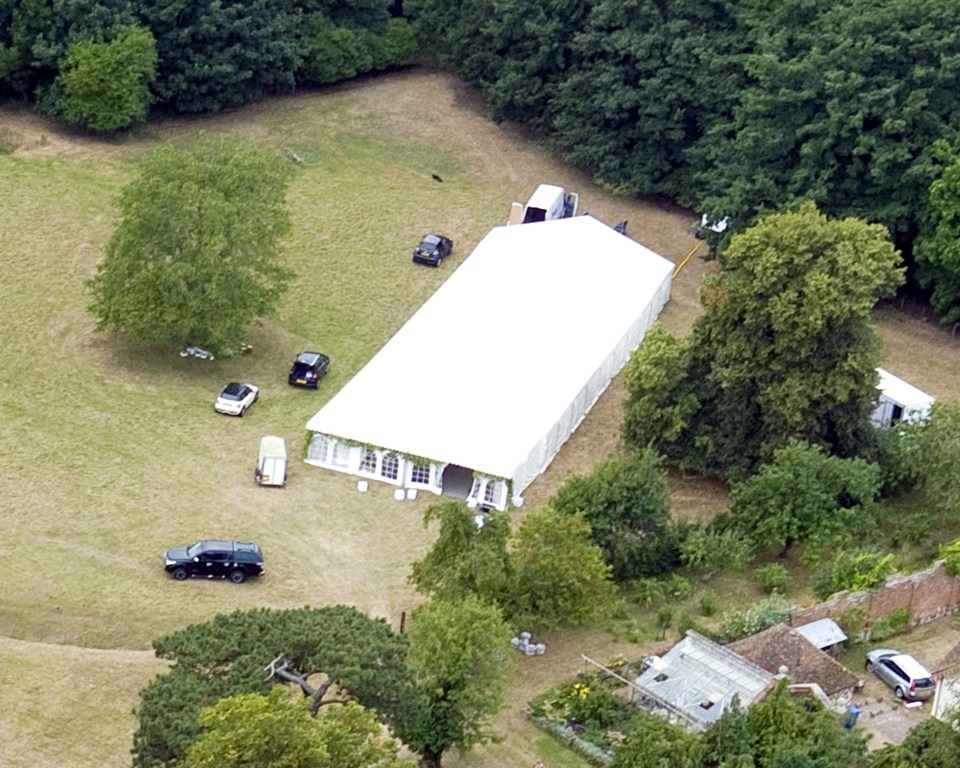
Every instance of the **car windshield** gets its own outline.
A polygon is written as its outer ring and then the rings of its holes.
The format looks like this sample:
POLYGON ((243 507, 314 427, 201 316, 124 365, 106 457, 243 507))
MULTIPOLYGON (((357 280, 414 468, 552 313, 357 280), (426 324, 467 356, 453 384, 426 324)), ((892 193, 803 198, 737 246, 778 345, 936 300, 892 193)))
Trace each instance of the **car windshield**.
POLYGON ((303 353, 298 356, 296 363, 309 366, 316 365, 320 358, 319 353, 303 353))
POLYGON ((434 235, 429 235, 424 237, 421 243, 421 248, 427 249, 428 248, 435 248, 439 243, 439 238, 434 235))
POLYGON ((203 543, 199 542, 194 544, 187 547, 186 550, 188 557, 194 557, 198 555, 203 549, 202 544, 203 543))
POLYGON ((245 393, 245 388, 242 384, 232 383, 225 388, 221 394, 221 398, 232 400, 241 400, 245 393))

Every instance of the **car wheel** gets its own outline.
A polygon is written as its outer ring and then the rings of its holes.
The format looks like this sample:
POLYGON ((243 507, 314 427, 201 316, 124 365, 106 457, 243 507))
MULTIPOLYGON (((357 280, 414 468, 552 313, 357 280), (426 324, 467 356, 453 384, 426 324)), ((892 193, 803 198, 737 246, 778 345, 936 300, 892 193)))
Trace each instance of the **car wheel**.
POLYGON ((255 395, 253 399, 253 401, 254 403, 258 401, 259 397, 259 390, 255 395))
POLYGON ((865 670, 869 672, 873 672, 874 671, 874 667, 872 662, 868 659, 865 663, 865 670))
POLYGON ((179 581, 186 580, 189 574, 186 569, 181 567, 176 569, 172 571, 172 575, 175 580, 179 581))
POLYGON ((247 409, 246 407, 242 407, 238 413, 238 417, 242 418, 244 416, 247 409))
POLYGON ((229 578, 231 582, 235 584, 239 584, 243 583, 246 579, 246 574, 241 570, 235 570, 230 573, 229 578))
POLYGON ((905 691, 901 686, 897 686, 894 691, 897 698, 900 699, 905 699, 905 691))

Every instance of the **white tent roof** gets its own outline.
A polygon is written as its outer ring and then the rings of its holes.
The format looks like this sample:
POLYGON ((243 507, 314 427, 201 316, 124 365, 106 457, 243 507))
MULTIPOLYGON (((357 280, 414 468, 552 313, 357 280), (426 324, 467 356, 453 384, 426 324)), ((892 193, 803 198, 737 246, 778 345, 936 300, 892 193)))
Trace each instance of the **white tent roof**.
POLYGON ((455 272, 378 353, 307 423, 308 430, 513 480, 515 495, 540 473, 627 358, 668 298, 673 263, 589 216, 494 228, 455 272))
POLYGON ((882 395, 905 408, 918 407, 928 407, 934 404, 935 399, 931 396, 885 369, 877 368, 879 379, 878 389, 882 395))

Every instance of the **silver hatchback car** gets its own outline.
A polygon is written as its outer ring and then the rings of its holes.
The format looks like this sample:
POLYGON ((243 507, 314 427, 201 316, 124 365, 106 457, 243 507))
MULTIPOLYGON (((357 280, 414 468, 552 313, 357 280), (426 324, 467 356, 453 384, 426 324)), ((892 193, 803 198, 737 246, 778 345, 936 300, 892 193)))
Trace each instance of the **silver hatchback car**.
POLYGON ((869 651, 866 660, 866 670, 874 674, 893 689, 897 698, 920 700, 932 697, 936 687, 933 677, 929 671, 913 657, 893 649, 881 648, 869 651))

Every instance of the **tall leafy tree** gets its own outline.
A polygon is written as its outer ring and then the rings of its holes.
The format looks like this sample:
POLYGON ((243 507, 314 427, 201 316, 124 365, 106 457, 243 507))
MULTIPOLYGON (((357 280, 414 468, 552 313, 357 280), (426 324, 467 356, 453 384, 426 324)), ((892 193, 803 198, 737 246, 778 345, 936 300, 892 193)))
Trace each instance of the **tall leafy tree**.
POLYGON ((930 290, 930 304, 940 316, 941 323, 948 324, 960 321, 960 160, 949 154, 944 144, 941 150, 947 163, 930 187, 922 217, 919 236, 914 245, 914 255, 918 268, 918 280, 923 287, 930 290))
POLYGON ((753 756, 756 765, 774 768, 787 768, 791 766, 844 766, 848 768, 863 768, 867 765, 866 750, 866 739, 862 734, 838 728, 837 716, 812 699, 795 700, 790 697, 787 680, 783 681, 760 702, 752 705, 747 712, 747 723, 755 739, 753 756))
POLYGON ((610 567, 604 562, 601 550, 591 539, 590 526, 581 515, 563 513, 549 508, 525 516, 511 542, 511 556, 515 571, 506 612, 516 624, 534 628, 582 625, 608 613, 612 608, 615 597, 614 585, 610 578, 610 567))
POLYGON ((590 527, 592 540, 599 546, 615 580, 624 581, 669 573, 679 561, 678 539, 669 520, 669 499, 665 473, 660 465, 661 459, 654 451, 645 449, 622 459, 613 459, 599 465, 588 476, 577 476, 570 478, 551 500, 552 507, 563 514, 581 514, 590 527))
POLYGON ((747 475, 792 438, 810 442, 844 458, 870 451, 874 432, 868 421, 876 396, 876 369, 880 351, 879 339, 869 324, 869 314, 879 297, 889 296, 904 279, 900 259, 884 228, 855 219, 830 220, 809 203, 794 210, 766 216, 750 229, 734 237, 726 251, 724 270, 706 281, 701 293, 706 312, 696 321, 689 341, 682 346, 661 342, 654 354, 639 353, 626 377, 630 391, 624 427, 626 442, 640 447, 651 444, 670 459, 692 467, 736 477, 747 475), (662 359, 670 361, 668 376, 650 368, 662 359), (664 408, 670 419, 654 414, 664 408))
POLYGON ((934 718, 927 718, 913 728, 901 744, 887 746, 870 754, 869 768, 950 768, 960 763, 960 735, 950 723, 934 718))
POLYGON ((298 64, 295 73, 298 82, 323 84, 335 82, 364 74, 410 63, 417 53, 416 30, 406 19, 392 19, 387 22, 382 33, 370 29, 339 26, 323 13, 313 13, 305 16, 299 26, 298 64))
POLYGON ((271 313, 292 275, 280 264, 279 240, 291 226, 284 196, 293 169, 278 158, 245 142, 224 136, 203 138, 190 150, 165 145, 141 160, 139 177, 124 189, 120 204, 123 218, 108 244, 106 256, 90 284, 93 295, 91 309, 102 328, 121 332, 148 342, 198 343, 216 349, 238 348, 252 319, 271 313))
POLYGON ((702 736, 702 757, 705 765, 727 768, 751 768, 754 764, 752 757, 756 749, 756 736, 750 728, 747 712, 737 695, 731 704, 714 723, 709 726, 702 736))
POLYGON ((263 674, 270 662, 283 655, 287 671, 307 679, 323 676, 310 696, 310 709, 317 712, 335 690, 339 699, 349 698, 376 712, 399 733, 420 716, 414 709, 419 698, 406 664, 408 640, 392 632, 388 626, 344 605, 318 609, 238 611, 157 639, 153 645, 158 656, 174 662, 169 672, 156 678, 142 690, 133 750, 135 768, 160 768, 181 760, 202 732, 197 718, 201 710, 228 696, 257 693, 267 694, 277 681, 263 674))
POLYGON ((131 26, 121 30, 113 40, 101 43, 84 39, 73 43, 59 64, 60 72, 48 97, 48 111, 61 116, 67 121, 95 131, 114 131, 145 119, 153 98, 149 86, 156 74, 157 58, 155 41, 150 31, 138 26, 131 26))
POLYGON ((740 4, 736 12, 751 47, 742 64, 750 79, 735 95, 736 107, 709 129, 690 154, 707 210, 730 216, 747 225, 756 215, 805 199, 815 201, 828 214, 860 217, 887 225, 899 246, 907 245, 915 234, 922 200, 936 172, 932 147, 937 139, 955 136, 960 124, 956 105, 960 70, 951 31, 960 21, 960 8, 931 0, 850 0, 838 3, 824 0, 790 0, 774 5, 753 2, 740 4))
POLYGON ((661 768, 665 766, 672 768, 702 768, 700 734, 687 732, 682 726, 652 712, 641 709, 631 721, 631 727, 622 745, 615 753, 612 768, 661 768))
POLYGON ((204 734, 188 749, 185 757, 178 765, 182 768, 242 768, 253 766, 260 768, 413 768, 414 763, 399 759, 397 745, 384 736, 382 728, 373 715, 355 702, 324 708, 314 717, 304 701, 292 699, 288 690, 277 685, 268 695, 256 693, 230 696, 201 711, 198 720, 204 734))
POLYGON ((82 40, 105 42, 115 38, 119 32, 135 22, 130 0, 5 0, 0 5, 0 94, 9 93, 21 98, 32 99, 42 95, 53 83, 58 73, 58 64, 73 43, 82 40))
POLYGON ((159 64, 156 82, 153 87, 159 101, 181 112, 211 112, 248 103, 271 93, 290 91, 294 85, 294 72, 297 55, 296 16, 290 3, 270 0, 137 0, 137 14, 142 24, 150 29, 156 38, 159 64))
POLYGON ((694 3, 672 0, 598 0, 573 37, 571 63, 551 91, 549 116, 552 138, 570 161, 588 168, 600 178, 619 189, 632 192, 665 191, 690 200, 689 176, 685 152, 728 107, 730 95, 737 92, 742 78, 732 60, 741 45, 729 4, 722 0, 694 3))
POLYGON ((497 608, 473 596, 454 602, 434 600, 418 608, 411 617, 409 632, 410 647, 408 665, 422 692, 422 717, 418 727, 405 733, 405 741, 421 755, 424 768, 439 768, 443 754, 453 748, 463 752, 490 738, 489 718, 498 711, 502 703, 511 633, 497 608))
POLYGON ((428 508, 424 516, 424 525, 439 522, 438 537, 425 557, 413 565, 410 580, 420 592, 449 601, 459 600, 474 595, 491 603, 502 604, 509 586, 513 582, 512 565, 507 550, 510 529, 508 515, 493 513, 478 515, 462 502, 446 501, 428 508))
POLYGON ((881 481, 879 466, 861 459, 843 459, 825 454, 821 448, 800 442, 793 442, 775 451, 771 462, 761 465, 755 475, 733 485, 731 508, 734 523, 753 537, 759 546, 783 548, 794 542, 814 539, 835 545, 849 542, 868 527, 866 519, 879 494, 881 481))
POLYGON ((478 0, 466 4, 458 0, 404 0, 404 11, 416 22, 422 46, 441 62, 454 65, 461 77, 484 88, 495 82, 502 64, 497 43, 497 8, 494 0, 478 0))
POLYGON ((495 118, 520 120, 537 130, 549 129, 552 121, 553 100, 561 83, 566 79, 575 56, 572 41, 584 22, 593 3, 574 0, 553 0, 534 4, 521 0, 500 0, 496 5, 496 14, 482 22, 483 39, 473 42, 486 42, 486 35, 490 35, 496 62, 484 84, 495 118))
POLYGON ((603 561, 601 550, 590 540, 590 527, 581 516, 547 510, 526 515, 519 529, 511 535, 508 516, 495 513, 477 514, 461 502, 448 501, 430 507, 425 514, 425 525, 439 520, 440 530, 434 545, 424 558, 413 565, 410 580, 419 591, 448 602, 472 596, 498 606, 510 621, 528 626, 546 627, 581 624, 605 612, 614 598, 609 568, 603 561))
POLYGON ((960 460, 960 403, 938 403, 933 406, 930 418, 922 423, 897 425, 901 435, 902 447, 908 473, 915 478, 915 485, 925 507, 935 512, 938 522, 948 525, 954 531, 960 530, 960 481, 955 470, 960 460))

